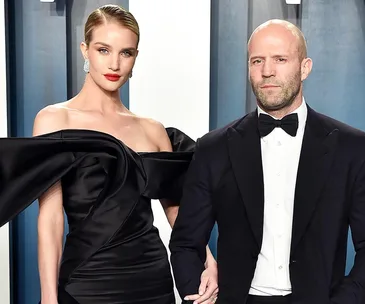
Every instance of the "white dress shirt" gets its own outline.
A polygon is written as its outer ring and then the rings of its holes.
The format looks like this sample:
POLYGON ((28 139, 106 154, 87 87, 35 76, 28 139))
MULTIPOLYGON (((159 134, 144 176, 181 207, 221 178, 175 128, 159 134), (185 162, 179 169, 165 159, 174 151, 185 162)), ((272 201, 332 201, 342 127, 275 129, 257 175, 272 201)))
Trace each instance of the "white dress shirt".
MULTIPOLYGON (((294 200, 297 172, 303 137, 307 116, 307 107, 303 98, 301 106, 292 113, 297 113, 299 122, 297 134, 294 138, 288 134, 281 128, 276 128, 269 134, 261 139, 261 146, 264 188, 264 204, 263 239, 262 244, 249 294, 263 296, 283 296, 291 293, 291 283, 289 273, 289 262, 291 242, 294 200)), ((258 108, 258 114, 262 113, 267 114, 260 108, 258 108)))

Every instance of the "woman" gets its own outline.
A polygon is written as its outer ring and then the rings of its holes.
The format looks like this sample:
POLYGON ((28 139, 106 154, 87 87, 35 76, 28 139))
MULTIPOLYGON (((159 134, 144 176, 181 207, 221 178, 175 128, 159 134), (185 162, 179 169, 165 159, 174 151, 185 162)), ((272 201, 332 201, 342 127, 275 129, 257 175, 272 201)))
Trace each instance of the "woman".
MULTIPOLYGON (((192 156, 194 142, 175 128, 166 130, 159 122, 133 115, 121 102, 118 89, 130 78, 138 52, 139 28, 134 16, 117 5, 106 5, 92 12, 85 25, 85 41, 80 45, 85 61, 84 69, 86 73, 85 83, 79 94, 68 101, 46 107, 38 113, 34 123, 34 138, 24 139, 3 139, 1 147, 0 180, 3 186, 0 191, 0 224, 13 217, 39 196, 38 236, 40 281, 41 281, 41 304, 104 303, 149 303, 168 304, 175 303, 172 278, 165 248, 153 223, 151 199, 160 199, 170 225, 174 224, 178 208, 173 202, 179 200, 183 177, 192 156), (63 252, 64 209, 67 215, 69 230, 63 252)), ((215 261, 208 249, 207 267, 202 276, 201 295, 190 295, 196 303, 211 303, 215 301, 217 290, 217 273, 215 261)))

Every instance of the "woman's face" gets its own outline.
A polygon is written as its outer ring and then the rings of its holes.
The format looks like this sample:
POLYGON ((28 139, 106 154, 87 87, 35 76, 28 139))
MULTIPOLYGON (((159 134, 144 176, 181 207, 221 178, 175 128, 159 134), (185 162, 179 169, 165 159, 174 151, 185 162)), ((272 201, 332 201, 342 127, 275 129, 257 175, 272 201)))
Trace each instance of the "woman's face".
POLYGON ((95 27, 92 33, 92 38, 88 46, 82 42, 81 49, 85 58, 89 59, 89 73, 94 82, 100 87, 107 91, 116 91, 128 80, 135 62, 138 52, 137 48, 138 38, 134 32, 123 26, 115 22, 111 22, 95 27))

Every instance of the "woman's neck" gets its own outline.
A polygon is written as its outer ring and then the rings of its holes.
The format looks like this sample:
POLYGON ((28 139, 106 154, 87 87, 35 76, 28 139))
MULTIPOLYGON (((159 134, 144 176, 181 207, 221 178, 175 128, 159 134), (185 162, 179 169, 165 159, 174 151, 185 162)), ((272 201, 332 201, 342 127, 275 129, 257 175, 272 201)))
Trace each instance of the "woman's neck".
POLYGON ((120 98, 119 90, 113 92, 104 90, 97 85, 92 79, 89 74, 88 76, 87 74, 84 85, 79 94, 75 98, 77 97, 79 106, 86 110, 91 110, 98 111, 102 113, 119 112, 128 112, 127 108, 123 104, 120 98))

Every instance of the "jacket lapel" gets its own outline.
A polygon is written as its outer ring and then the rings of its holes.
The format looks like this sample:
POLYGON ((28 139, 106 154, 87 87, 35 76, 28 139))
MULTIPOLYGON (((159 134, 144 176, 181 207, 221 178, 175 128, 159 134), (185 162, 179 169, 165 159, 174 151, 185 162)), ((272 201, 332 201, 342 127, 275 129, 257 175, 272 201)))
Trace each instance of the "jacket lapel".
POLYGON ((257 126, 257 112, 252 112, 243 118, 236 126, 228 129, 228 143, 230 159, 232 164, 233 171, 247 212, 248 219, 259 248, 261 248, 263 229, 264 203, 264 193, 263 174, 261 156, 260 138, 257 126))
POLYGON ((308 114, 306 126, 303 139, 302 148, 298 169, 295 195, 292 234, 291 255, 303 236, 314 212, 322 190, 329 173, 334 157, 338 134, 338 129, 329 128, 325 126, 325 121, 314 111, 308 107, 308 114))

